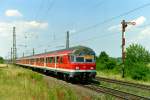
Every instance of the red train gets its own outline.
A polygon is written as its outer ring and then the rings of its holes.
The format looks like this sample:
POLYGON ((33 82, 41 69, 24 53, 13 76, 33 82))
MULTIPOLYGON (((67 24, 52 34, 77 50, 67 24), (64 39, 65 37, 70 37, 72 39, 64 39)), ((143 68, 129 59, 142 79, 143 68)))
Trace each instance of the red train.
POLYGON ((95 78, 96 74, 96 69, 95 56, 95 52, 91 49, 87 47, 81 46, 77 46, 75 47, 74 47, 67 49, 58 50, 41 54, 38 54, 33 56, 23 57, 16 60, 16 64, 26 66, 33 68, 37 68, 42 69, 46 71, 54 73, 65 78, 66 79, 73 78, 77 78, 82 80, 85 79, 91 79, 95 78))

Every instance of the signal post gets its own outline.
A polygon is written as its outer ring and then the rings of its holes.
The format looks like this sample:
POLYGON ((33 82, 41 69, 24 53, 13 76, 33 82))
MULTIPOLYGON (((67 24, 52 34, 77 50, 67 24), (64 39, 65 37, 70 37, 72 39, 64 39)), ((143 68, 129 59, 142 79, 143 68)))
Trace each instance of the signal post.
POLYGON ((133 22, 125 22, 125 21, 124 19, 121 23, 122 25, 122 76, 124 79, 125 71, 125 55, 126 57, 125 52, 125 29, 127 28, 128 24, 131 25, 135 25, 137 23, 133 22))

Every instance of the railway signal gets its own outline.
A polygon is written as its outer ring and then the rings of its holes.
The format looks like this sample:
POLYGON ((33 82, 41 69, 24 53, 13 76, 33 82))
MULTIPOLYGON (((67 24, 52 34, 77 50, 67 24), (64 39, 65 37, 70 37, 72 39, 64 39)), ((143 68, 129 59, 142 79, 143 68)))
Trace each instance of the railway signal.
POLYGON ((125 64, 124 66, 125 60, 125 29, 126 29, 128 25, 136 25, 136 23, 134 22, 125 22, 125 20, 124 20, 121 22, 122 26, 122 64, 123 62, 122 67, 122 76, 124 79, 125 69, 125 64))

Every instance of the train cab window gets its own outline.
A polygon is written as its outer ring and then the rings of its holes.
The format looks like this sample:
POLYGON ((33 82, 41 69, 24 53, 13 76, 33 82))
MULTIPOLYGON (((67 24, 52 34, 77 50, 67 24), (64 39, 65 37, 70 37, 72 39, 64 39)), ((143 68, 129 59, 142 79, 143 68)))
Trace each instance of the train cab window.
POLYGON ((76 62, 84 62, 84 57, 76 57, 76 62))
POLYGON ((90 62, 88 63, 93 62, 96 60, 94 60, 94 56, 92 55, 86 55, 85 58, 85 62, 90 62))
POLYGON ((91 59, 85 59, 85 62, 93 62, 93 60, 91 59))

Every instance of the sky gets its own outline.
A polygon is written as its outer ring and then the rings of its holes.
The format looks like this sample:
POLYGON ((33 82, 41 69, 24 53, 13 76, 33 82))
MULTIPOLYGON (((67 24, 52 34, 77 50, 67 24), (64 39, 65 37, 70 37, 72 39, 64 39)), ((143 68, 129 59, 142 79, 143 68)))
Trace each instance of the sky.
POLYGON ((128 25, 125 33, 126 39, 126 47, 133 43, 137 43, 143 45, 146 49, 150 51, 150 19, 150 0, 0 0, 0 56, 7 58, 10 58, 10 53, 12 45, 12 36, 13 26, 17 27, 16 28, 17 56, 21 57, 24 52, 25 56, 33 54, 32 53, 33 48, 35 48, 35 53, 41 53, 47 51, 51 51, 65 48, 65 42, 66 32, 69 31, 70 33, 70 47, 81 45, 86 46, 91 48, 95 51, 98 56, 101 51, 106 51, 110 56, 115 57, 121 57, 121 22, 123 19, 128 22, 136 22, 136 25, 128 25))

